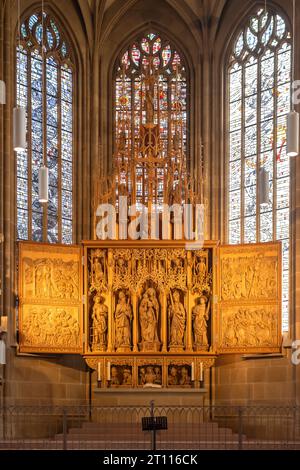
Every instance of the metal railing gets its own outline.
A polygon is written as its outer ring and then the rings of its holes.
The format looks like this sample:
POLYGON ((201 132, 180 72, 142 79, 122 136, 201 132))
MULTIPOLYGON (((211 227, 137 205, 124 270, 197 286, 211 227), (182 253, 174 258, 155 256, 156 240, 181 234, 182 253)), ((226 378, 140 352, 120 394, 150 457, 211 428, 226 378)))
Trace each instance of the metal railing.
MULTIPOLYGON (((152 439, 151 432, 142 432, 142 418, 151 416, 150 407, 134 406, 99 407, 71 406, 65 407, 49 406, 9 406, 0 409, 0 449, 41 449, 66 450, 70 449, 139 450, 150 450, 152 439)), ((205 407, 181 406, 154 407, 154 416, 167 416, 169 429, 156 432, 156 448, 161 450, 226 449, 300 449, 300 407, 292 406, 209 406, 205 407)))

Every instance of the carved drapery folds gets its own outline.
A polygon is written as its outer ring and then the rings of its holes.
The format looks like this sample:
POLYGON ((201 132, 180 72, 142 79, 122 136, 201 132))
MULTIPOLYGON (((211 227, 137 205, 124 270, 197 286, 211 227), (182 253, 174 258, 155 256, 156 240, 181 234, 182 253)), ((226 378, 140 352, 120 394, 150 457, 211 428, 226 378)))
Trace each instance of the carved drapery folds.
POLYGON ((80 269, 80 247, 74 247, 20 243, 19 288, 19 308, 20 352, 61 352, 71 353, 82 352, 82 336, 81 303, 82 293, 80 269))
MULTIPOLYGON (((132 366, 137 374, 137 357, 142 361, 139 367, 148 369, 148 375, 155 374, 155 360, 160 360, 166 385, 170 374, 176 376, 176 381, 188 381, 193 363, 199 359, 207 359, 221 353, 262 352, 279 352, 281 343, 281 243, 237 246, 220 246, 215 242, 206 242, 202 249, 186 250, 184 242, 164 241, 118 241, 92 242, 83 243, 83 266, 79 262, 81 255, 80 248, 26 243, 20 243, 19 290, 20 303, 19 310, 20 352, 42 352, 81 353, 86 357, 127 357, 133 360, 132 364, 127 361, 117 373, 120 383, 129 380, 127 367, 132 366), (165 359, 171 359, 172 355, 190 360, 184 369, 182 364, 167 374, 165 359), (85 342, 82 337, 81 318, 84 318, 85 342)), ((139 381, 136 375, 135 382, 138 387, 139 381)))
POLYGON ((208 327, 212 290, 211 254, 209 249, 187 253, 184 248, 155 248, 150 246, 142 248, 99 248, 92 245, 86 247, 86 256, 88 261, 87 278, 88 297, 87 302, 89 340, 88 353, 94 353, 98 351, 129 353, 133 351, 147 353, 173 352, 178 353, 197 351, 208 351, 212 345, 208 327), (199 306, 194 307, 200 295, 199 306), (204 312, 202 306, 203 299, 205 299, 204 312))
POLYGON ((219 326, 220 343, 219 351, 226 352, 272 351, 276 345, 280 345, 281 335, 281 245, 276 243, 264 243, 266 244, 221 247, 220 254, 220 317, 219 326))

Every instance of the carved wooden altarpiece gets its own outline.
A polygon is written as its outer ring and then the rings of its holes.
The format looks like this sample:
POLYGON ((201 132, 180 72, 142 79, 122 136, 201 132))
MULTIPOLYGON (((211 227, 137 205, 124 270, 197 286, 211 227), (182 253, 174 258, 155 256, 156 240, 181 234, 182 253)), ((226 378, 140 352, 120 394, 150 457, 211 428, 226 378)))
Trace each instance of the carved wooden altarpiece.
POLYGON ((206 242, 201 250, 187 250, 183 241, 142 240, 111 241, 86 241, 80 246, 62 246, 23 242, 19 243, 20 258, 19 267, 19 351, 37 353, 81 353, 91 368, 100 368, 103 384, 107 381, 110 366, 110 387, 175 386, 190 388, 192 375, 199 382, 204 370, 212 366, 217 355, 228 353, 266 353, 279 352, 281 347, 281 243, 234 246, 220 246, 218 242, 206 242))

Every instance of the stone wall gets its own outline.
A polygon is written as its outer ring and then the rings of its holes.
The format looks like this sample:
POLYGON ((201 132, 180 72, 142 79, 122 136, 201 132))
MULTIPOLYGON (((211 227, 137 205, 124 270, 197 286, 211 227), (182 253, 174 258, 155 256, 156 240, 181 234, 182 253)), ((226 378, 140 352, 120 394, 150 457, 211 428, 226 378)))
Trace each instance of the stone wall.
POLYGON ((87 403, 88 393, 88 376, 87 367, 84 361, 78 356, 45 357, 15 356, 15 352, 12 348, 8 353, 5 382, 5 405, 81 405, 87 403))
POLYGON ((296 367, 292 365, 289 357, 275 358, 275 357, 267 359, 261 358, 242 359, 241 356, 233 355, 228 356, 223 356, 217 359, 215 373, 214 400, 215 404, 255 405, 262 404, 271 404, 276 405, 285 404, 296 405, 296 400, 295 377, 296 367))

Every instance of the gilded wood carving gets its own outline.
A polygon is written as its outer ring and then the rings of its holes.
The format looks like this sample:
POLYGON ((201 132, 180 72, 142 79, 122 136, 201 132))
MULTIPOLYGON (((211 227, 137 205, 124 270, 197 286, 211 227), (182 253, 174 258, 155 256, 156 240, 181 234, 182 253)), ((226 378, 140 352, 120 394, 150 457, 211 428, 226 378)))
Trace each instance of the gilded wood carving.
POLYGON ((126 242, 84 242, 84 263, 82 267, 80 248, 29 243, 20 243, 19 284, 19 312, 20 352, 82 353, 91 368, 97 369, 99 363, 102 380, 106 380, 108 361, 110 365, 111 386, 164 386, 191 387, 192 367, 196 382, 202 377, 204 369, 212 366, 216 354, 254 352, 279 352, 281 340, 281 252, 279 243, 220 247, 215 242, 207 242, 201 250, 186 250, 183 242, 151 241, 126 242), (82 301, 85 330, 85 342, 83 343, 81 319, 82 301), (84 277, 84 288, 80 281, 84 277))
POLYGON ((157 247, 150 242, 139 242, 128 248, 126 243, 115 243, 93 242, 85 242, 85 257, 87 261, 86 280, 87 303, 86 308, 86 328, 89 334, 86 350, 87 355, 97 352, 114 353, 185 353, 193 351, 199 352, 212 350, 211 331, 210 325, 212 304, 210 300, 213 294, 212 269, 213 252, 217 249, 212 245, 196 251, 187 251, 182 243, 173 244, 161 243, 157 247))
POLYGON ((220 248, 220 282, 219 286, 220 296, 219 308, 220 314, 219 326, 220 344, 218 348, 220 352, 248 352, 252 351, 261 352, 275 352, 280 350, 281 340, 281 245, 277 243, 268 243, 259 245, 225 246, 220 248))
POLYGON ((80 264, 80 248, 55 245, 49 245, 29 243, 19 243, 20 262, 19 267, 19 318, 20 352, 36 352, 77 353, 82 352, 82 336, 81 303, 82 294, 80 264))

